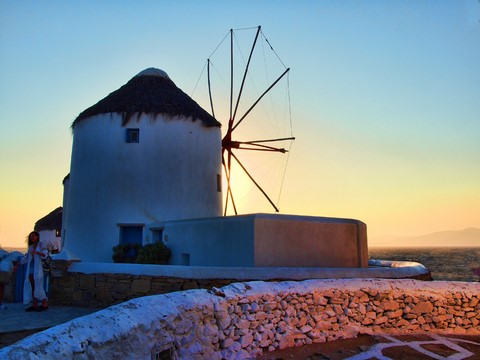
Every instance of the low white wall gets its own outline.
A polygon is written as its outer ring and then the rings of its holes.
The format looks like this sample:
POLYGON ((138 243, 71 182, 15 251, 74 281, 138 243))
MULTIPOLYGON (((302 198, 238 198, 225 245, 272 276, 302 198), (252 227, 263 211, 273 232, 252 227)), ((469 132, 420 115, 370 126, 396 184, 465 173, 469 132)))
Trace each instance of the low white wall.
POLYGON ((480 334, 480 284, 459 282, 425 282, 412 280, 354 279, 350 280, 310 280, 299 282, 266 283, 261 281, 232 284, 220 289, 208 290, 195 290, 138 298, 55 327, 34 335, 0 351, 0 358, 17 359, 115 358, 148 359, 163 351, 171 351, 172 358, 189 359, 248 359, 264 351, 357 336, 358 333, 378 333, 393 332, 397 333, 428 332, 466 334, 480 334))
POLYGON ((226 267, 237 266, 255 267, 254 241, 254 215, 243 215, 239 216, 233 216, 197 219, 170 221, 150 226, 150 230, 163 229, 163 240, 172 253, 169 263, 171 265, 210 266, 226 267), (188 253, 189 263, 184 264, 182 257, 188 253))
POLYGON ((255 214, 255 266, 284 267, 293 267, 362 268, 366 268, 368 264, 367 225, 359 220, 350 219, 276 214, 255 214))
POLYGON ((210 218, 167 221, 149 225, 150 231, 162 230, 164 243, 173 251, 169 265, 213 266, 222 267, 294 267, 367 268, 368 262, 367 229, 365 224, 358 220, 351 219, 279 214, 266 214, 259 213, 253 214, 210 218), (183 256, 189 259, 188 263, 185 262, 183 256))
MULTIPOLYGON (((74 262, 67 270, 72 273, 93 274, 121 274, 201 279, 236 279, 240 281, 255 280, 286 280, 329 279, 364 278, 382 278, 397 279, 429 277, 430 271, 420 263, 400 261, 370 260, 370 268, 329 268, 297 267, 242 267, 188 266, 110 263, 74 262)), ((54 257, 55 260, 61 257, 54 257)))

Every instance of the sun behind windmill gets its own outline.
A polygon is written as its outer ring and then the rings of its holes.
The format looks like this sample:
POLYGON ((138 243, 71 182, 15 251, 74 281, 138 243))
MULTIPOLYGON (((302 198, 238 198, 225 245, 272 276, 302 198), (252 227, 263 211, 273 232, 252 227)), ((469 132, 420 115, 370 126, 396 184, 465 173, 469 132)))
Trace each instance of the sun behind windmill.
MULTIPOLYGON (((260 158, 259 152, 277 153, 284 154, 288 152, 294 139, 293 135, 290 106, 289 70, 278 56, 259 26, 255 28, 231 29, 207 60, 205 64, 211 115, 223 124, 222 153, 222 163, 227 186, 224 197, 224 216, 232 207, 234 215, 238 214, 234 193, 238 195, 239 188, 233 189, 232 178, 241 176, 240 171, 254 185, 275 212, 279 212, 278 205, 269 193, 270 186, 267 190, 260 180, 267 180, 267 176, 261 176, 250 168, 249 160, 245 153, 250 152, 255 153, 254 157, 260 158), (223 111, 218 111, 219 105, 223 105, 223 111), (238 33, 247 33, 241 38, 238 33), (225 93, 230 94, 227 99, 225 93), (228 106, 224 105, 228 100, 228 106)), ((279 165, 280 171, 274 175, 279 185, 275 192, 279 199, 288 157, 284 157, 279 165)))

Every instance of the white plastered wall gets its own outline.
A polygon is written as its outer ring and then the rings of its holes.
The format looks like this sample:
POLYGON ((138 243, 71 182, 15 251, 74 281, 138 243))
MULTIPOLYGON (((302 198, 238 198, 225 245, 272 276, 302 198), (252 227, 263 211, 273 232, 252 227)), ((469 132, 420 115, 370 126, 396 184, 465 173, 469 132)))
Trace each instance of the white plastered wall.
MULTIPOLYGON (((219 127, 205 127, 200 120, 167 117, 162 115, 155 117, 143 114, 138 120, 135 116, 125 127, 121 126, 122 118, 117 114, 101 114, 81 121, 75 124, 70 175, 65 216, 65 249, 85 261, 111 261, 112 247, 119 243, 119 224, 132 224, 143 225, 166 220, 221 216, 221 192, 217 192, 217 174, 221 174, 221 133, 219 127), (139 143, 126 143, 126 128, 139 128, 139 143)), ((144 231, 144 243, 148 233, 144 231)))

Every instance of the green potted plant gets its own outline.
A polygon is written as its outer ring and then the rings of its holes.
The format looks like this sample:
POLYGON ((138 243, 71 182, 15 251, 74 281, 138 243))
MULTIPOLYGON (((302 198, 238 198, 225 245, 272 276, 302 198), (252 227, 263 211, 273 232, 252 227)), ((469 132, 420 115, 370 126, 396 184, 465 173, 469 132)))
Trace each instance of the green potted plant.
POLYGON ((135 262, 141 264, 167 264, 169 259, 171 255, 171 250, 166 247, 162 242, 156 242, 152 244, 148 244, 139 249, 138 255, 135 262))
POLYGON ((136 244, 121 244, 113 247, 113 253, 112 258, 115 263, 135 263, 137 257, 140 249, 142 245, 136 244))

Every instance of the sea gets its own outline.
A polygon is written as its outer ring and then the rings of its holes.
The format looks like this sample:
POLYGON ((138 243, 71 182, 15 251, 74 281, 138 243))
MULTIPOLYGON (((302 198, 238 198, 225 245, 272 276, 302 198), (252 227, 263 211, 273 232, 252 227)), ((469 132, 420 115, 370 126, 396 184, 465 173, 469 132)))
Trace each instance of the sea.
POLYGON ((460 247, 456 248, 448 247, 419 247, 417 248, 369 248, 369 258, 373 259, 397 261, 411 261, 420 263, 430 270, 433 280, 476 282, 480 282, 480 247, 460 247))

